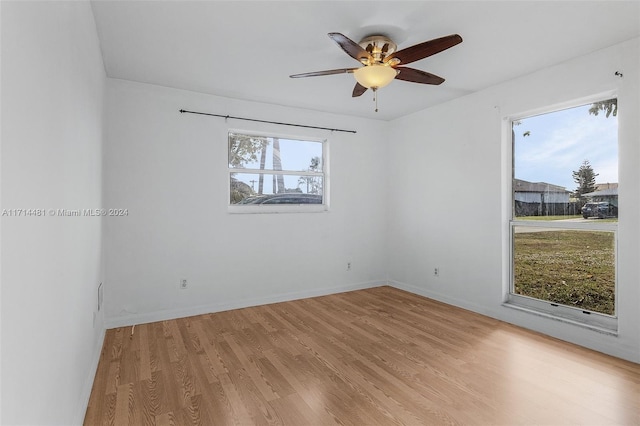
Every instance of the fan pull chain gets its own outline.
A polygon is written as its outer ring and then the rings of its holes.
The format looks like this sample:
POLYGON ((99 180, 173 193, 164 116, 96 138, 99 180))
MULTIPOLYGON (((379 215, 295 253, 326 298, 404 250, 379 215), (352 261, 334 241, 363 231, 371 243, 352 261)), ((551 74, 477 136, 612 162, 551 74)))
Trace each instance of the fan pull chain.
POLYGON ((378 112, 378 102, 377 89, 374 88, 373 91, 373 100, 375 103, 375 112, 378 112))

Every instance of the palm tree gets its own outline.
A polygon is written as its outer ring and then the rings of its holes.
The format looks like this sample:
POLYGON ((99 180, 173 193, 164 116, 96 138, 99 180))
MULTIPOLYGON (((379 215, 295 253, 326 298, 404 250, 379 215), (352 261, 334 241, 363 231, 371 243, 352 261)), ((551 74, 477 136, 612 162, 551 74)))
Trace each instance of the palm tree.
MULTIPOLYGON (((282 171, 282 166, 280 152, 279 138, 273 138, 273 167, 274 171, 282 171)), ((275 174, 274 172, 273 185, 274 193, 282 193, 286 192, 284 181, 284 176, 281 174, 275 174)))
MULTIPOLYGON (((265 166, 266 158, 266 151, 268 146, 268 142, 263 145, 261 152, 260 163, 260 170, 264 170, 265 166)), ((264 176, 264 174, 259 174, 259 179, 258 194, 261 195, 263 194, 264 176)))

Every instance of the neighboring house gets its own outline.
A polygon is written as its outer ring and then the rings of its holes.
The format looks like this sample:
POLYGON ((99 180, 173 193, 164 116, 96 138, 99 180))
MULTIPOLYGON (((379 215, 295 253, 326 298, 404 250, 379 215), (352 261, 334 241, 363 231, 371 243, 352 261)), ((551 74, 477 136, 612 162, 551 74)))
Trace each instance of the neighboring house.
POLYGON ((543 182, 530 182, 519 179, 514 179, 513 186, 515 205, 515 212, 516 216, 529 216, 556 215, 575 214, 571 211, 570 197, 572 193, 564 187, 543 182))
POLYGON ((595 184, 596 190, 592 192, 583 194, 583 196, 594 202, 602 202, 606 201, 609 202, 617 207, 618 205, 618 183, 605 183, 603 184, 595 184))

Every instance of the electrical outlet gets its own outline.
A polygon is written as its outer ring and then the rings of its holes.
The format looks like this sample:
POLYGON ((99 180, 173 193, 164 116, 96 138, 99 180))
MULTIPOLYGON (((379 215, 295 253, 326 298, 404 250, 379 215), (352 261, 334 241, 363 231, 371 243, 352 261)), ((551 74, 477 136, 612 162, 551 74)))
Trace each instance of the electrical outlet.
POLYGON ((188 284, 187 279, 182 279, 180 282, 180 289, 186 289, 188 288, 188 284))
POLYGON ((437 268, 434 268, 434 276, 439 277, 439 268, 435 267, 437 268))
POLYGON ((351 270, 351 266, 352 266, 351 262, 348 262, 347 265, 347 271, 350 271, 351 270))

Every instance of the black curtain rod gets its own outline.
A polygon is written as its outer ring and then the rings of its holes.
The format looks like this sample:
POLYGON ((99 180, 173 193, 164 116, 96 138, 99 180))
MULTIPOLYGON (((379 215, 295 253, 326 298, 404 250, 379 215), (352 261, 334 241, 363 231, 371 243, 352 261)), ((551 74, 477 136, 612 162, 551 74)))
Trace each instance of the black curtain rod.
POLYGON ((248 121, 264 123, 281 125, 298 127, 316 129, 333 131, 337 132, 354 133, 352 134, 358 133, 354 130, 337 129, 322 127, 313 126, 296 124, 279 122, 239 117, 227 115, 216 114, 200 112, 185 110, 180 108, 179 112, 217 117, 228 119, 232 119, 248 121))

